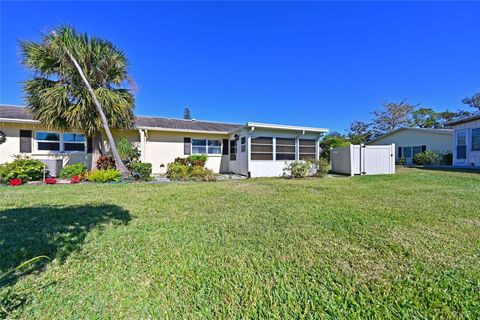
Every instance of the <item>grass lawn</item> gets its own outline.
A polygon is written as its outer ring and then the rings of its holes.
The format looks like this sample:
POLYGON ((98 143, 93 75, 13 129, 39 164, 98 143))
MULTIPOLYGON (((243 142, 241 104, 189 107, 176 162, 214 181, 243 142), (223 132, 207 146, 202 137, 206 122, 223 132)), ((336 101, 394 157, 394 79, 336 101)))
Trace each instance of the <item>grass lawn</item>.
POLYGON ((0 282, 0 317, 60 319, 69 318, 244 318, 480 318, 480 174, 411 170, 392 176, 373 176, 299 181, 275 179, 257 179, 208 183, 26 186, 14 188, 0 186, 0 273, 38 255, 47 255, 53 259, 0 282))

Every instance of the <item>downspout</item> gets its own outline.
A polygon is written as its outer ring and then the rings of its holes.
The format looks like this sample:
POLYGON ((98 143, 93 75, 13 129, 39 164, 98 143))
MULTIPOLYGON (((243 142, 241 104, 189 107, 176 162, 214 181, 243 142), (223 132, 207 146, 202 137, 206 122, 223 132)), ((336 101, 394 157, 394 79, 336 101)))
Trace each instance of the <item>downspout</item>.
POLYGON ((141 161, 143 164, 146 160, 146 130, 139 129, 140 137, 140 149, 141 161))

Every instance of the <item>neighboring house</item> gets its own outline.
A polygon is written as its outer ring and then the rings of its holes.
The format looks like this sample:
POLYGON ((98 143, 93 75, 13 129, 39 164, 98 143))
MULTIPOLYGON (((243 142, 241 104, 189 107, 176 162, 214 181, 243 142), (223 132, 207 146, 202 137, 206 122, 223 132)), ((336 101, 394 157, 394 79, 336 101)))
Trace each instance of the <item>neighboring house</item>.
MULTIPOLYGON (((152 163, 154 174, 165 173, 168 163, 172 162, 178 157, 185 157, 191 154, 208 154, 208 159, 206 166, 215 172, 224 173, 234 173, 254 177, 282 175, 284 167, 291 161, 301 159, 319 159, 319 140, 329 129, 269 124, 249 122, 245 125, 203 121, 137 116, 133 129, 113 132, 115 141, 125 137, 138 146, 141 153, 141 161, 152 163)), ((83 135, 73 132, 54 132, 33 119, 29 111, 22 107, 0 105, 0 130, 6 134, 7 141, 0 145, 0 163, 12 161, 14 155, 24 154, 43 161, 59 159, 61 165, 83 162, 89 165, 91 158, 91 143, 83 135)))
POLYGON ((446 124, 452 127, 454 131, 453 144, 453 166, 473 166, 480 167, 480 112, 471 116, 452 121, 446 124))
POLYGON ((429 150, 437 151, 442 153, 451 152, 453 144, 452 143, 453 129, 439 129, 417 128, 401 128, 378 137, 368 142, 369 145, 382 145, 395 144, 396 148, 396 161, 398 162, 400 158, 404 158, 407 164, 411 164, 415 155, 424 151, 429 150))

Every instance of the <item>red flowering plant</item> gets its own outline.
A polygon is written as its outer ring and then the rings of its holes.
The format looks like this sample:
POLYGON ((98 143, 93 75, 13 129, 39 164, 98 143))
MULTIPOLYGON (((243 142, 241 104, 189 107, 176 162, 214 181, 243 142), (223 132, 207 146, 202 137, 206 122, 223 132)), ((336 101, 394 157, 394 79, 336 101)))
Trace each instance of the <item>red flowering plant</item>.
POLYGON ((57 182, 55 178, 47 178, 43 181, 47 184, 56 184, 57 182))
POLYGON ((70 183, 72 184, 76 184, 81 182, 80 177, 77 175, 73 176, 72 177, 70 183))
POLYGON ((10 182, 10 186, 18 186, 22 185, 22 180, 18 178, 14 178, 16 179, 11 179, 10 182))

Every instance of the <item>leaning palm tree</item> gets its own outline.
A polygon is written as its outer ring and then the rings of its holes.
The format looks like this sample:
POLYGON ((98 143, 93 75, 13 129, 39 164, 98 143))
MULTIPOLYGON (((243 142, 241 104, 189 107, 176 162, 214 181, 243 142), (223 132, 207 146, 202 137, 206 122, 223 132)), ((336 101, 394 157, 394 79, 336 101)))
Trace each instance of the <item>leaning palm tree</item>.
POLYGON ((127 129, 131 127, 134 119, 133 109, 134 105, 134 98, 131 92, 129 78, 127 71, 127 57, 110 42, 96 37, 90 37, 84 33, 77 33, 72 27, 64 26, 49 34, 45 34, 40 42, 24 41, 20 42, 23 64, 35 73, 33 79, 24 82, 24 91, 26 95, 26 105, 33 115, 34 119, 53 129, 61 131, 72 130, 83 133, 93 141, 92 168, 94 167, 98 158, 104 154, 102 133, 104 129, 108 139, 110 150, 115 160, 117 167, 125 177, 129 173, 118 153, 110 128, 119 129, 127 129))

